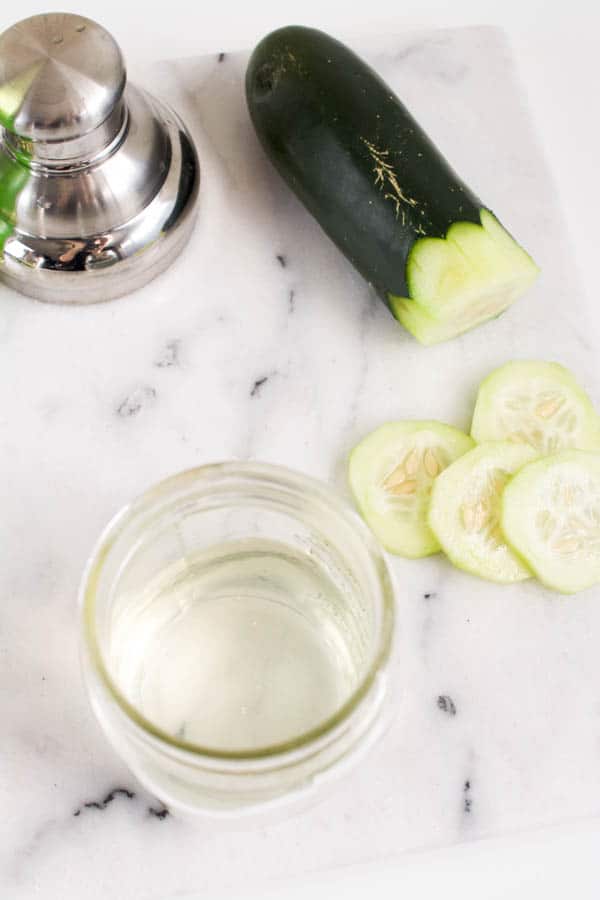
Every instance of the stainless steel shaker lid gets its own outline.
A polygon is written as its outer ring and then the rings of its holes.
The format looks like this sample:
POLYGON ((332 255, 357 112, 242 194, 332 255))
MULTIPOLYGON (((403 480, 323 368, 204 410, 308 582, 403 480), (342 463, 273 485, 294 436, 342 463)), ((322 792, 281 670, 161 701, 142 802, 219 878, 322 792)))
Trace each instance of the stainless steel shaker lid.
POLYGON ((0 36, 0 121, 14 133, 32 140, 66 140, 86 134, 104 122, 121 99, 126 81, 125 65, 120 49, 110 34, 98 24, 84 17, 64 14, 36 15, 11 27, 0 36))
POLYGON ((48 301, 80 304, 110 299, 141 287, 174 261, 192 229, 200 176, 198 162, 191 136, 174 112, 127 81, 121 50, 107 31, 95 22, 77 15, 55 13, 31 17, 0 34, 0 279, 21 292, 48 301))

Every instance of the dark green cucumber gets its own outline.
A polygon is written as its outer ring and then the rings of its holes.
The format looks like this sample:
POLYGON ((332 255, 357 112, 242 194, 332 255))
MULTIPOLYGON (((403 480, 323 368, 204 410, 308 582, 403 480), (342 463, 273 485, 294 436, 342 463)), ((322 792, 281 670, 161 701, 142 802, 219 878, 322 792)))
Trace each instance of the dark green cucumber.
POLYGON ((274 165, 338 247, 387 302, 395 316, 423 343, 433 343, 455 335, 503 311, 534 280, 538 267, 460 179, 401 102, 377 74, 345 46, 322 32, 292 25, 269 34, 255 49, 247 68, 246 89, 249 112, 260 141, 274 165))

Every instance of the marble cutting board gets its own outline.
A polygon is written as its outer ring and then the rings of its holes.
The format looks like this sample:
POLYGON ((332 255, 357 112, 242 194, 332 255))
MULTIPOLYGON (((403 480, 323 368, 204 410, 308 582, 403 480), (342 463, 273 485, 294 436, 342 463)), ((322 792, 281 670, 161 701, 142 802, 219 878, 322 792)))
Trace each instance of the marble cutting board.
POLYGON ((592 590, 568 600, 551 594, 533 582, 503 589, 464 575, 439 558, 418 562, 395 560, 399 630, 392 670, 399 694, 398 717, 385 739, 332 795, 308 812, 273 824, 238 831, 179 822, 139 788, 105 742, 86 704, 78 667, 75 599, 81 570, 100 529, 119 506, 161 477, 184 468, 224 458, 254 458, 290 465, 344 486, 345 453, 364 433, 385 420, 407 417, 439 418, 467 429, 477 384, 490 369, 514 356, 555 359, 574 369, 592 394, 600 399, 600 378, 594 352, 600 320, 592 318, 578 289, 562 218, 503 35, 493 28, 391 33, 375 45, 357 48, 395 88, 468 182, 500 216, 541 265, 543 274, 535 288, 504 317, 452 342, 425 350, 403 331, 270 169, 251 130, 242 97, 243 56, 224 55, 158 65, 136 77, 178 108, 196 135, 203 169, 200 216, 193 240, 173 269, 135 296, 109 304, 74 309, 41 305, 0 288, 0 722, 0 894, 12 899, 134 897, 139 900, 221 896, 221 892, 424 848, 597 815, 600 811, 599 592, 592 590))

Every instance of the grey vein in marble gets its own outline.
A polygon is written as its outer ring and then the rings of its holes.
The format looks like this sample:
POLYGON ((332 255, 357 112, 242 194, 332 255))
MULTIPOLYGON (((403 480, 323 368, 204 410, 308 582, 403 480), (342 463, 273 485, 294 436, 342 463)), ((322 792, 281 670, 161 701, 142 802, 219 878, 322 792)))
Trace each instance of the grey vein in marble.
POLYGON ((148 811, 149 815, 163 822, 170 814, 169 809, 165 806, 161 806, 157 807, 149 806, 148 811))
POLYGON ((121 401, 116 408, 116 412, 119 417, 126 418, 137 416, 142 410, 150 405, 155 401, 157 394, 156 390, 152 386, 144 385, 136 388, 121 401))
POLYGON ((463 803, 463 810, 466 815, 470 815, 472 811, 473 800, 472 799, 472 787, 470 779, 468 779, 464 782, 463 789, 464 798, 463 803))
POLYGON ((455 703, 450 696, 446 695, 439 695, 437 699, 437 705, 440 710, 447 714, 451 716, 455 716, 457 712, 455 703))
POLYGON ((115 788, 105 795, 102 800, 96 801, 85 801, 73 814, 75 817, 79 816, 84 809, 92 809, 103 810, 118 797, 122 796, 132 800, 135 796, 135 792, 125 788, 115 788))
POLYGON ((154 365, 158 368, 168 368, 179 365, 179 358, 181 342, 179 339, 168 340, 161 353, 156 359, 154 365))
POLYGON ((268 382, 270 375, 264 375, 255 380, 253 385, 250 391, 250 396, 255 397, 259 395, 264 385, 268 382))

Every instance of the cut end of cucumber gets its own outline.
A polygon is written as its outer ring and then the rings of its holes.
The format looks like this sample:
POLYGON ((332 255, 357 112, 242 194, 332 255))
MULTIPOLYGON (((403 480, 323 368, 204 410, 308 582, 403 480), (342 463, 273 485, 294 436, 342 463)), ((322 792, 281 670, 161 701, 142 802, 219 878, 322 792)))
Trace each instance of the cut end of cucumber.
POLYGON ((525 560, 541 582, 550 588, 570 595, 600 582, 600 454, 576 450, 562 452, 530 464, 515 476, 505 489, 502 501, 501 525, 507 540, 525 560))
POLYGON ((498 583, 511 583, 530 578, 531 572, 507 545, 500 527, 501 497, 506 484, 515 471, 537 458, 536 450, 526 445, 501 442, 480 445, 457 460, 440 475, 433 486, 428 521, 443 550, 454 565, 463 570, 498 583))
POLYGON ((600 450, 600 420, 590 400, 569 370, 556 363, 540 361, 512 361, 492 372, 482 383, 479 389, 470 433, 476 442, 507 440, 529 444, 543 454, 554 453, 564 449, 600 450))
POLYGON ((416 241, 409 255, 406 273, 410 297, 406 298, 389 295, 388 300, 393 314, 422 344, 429 345, 450 339, 500 314, 519 298, 534 282, 539 272, 537 265, 486 208, 480 211, 481 225, 470 222, 456 222, 449 229, 445 238, 423 237, 416 241))
POLYGON ((427 522, 427 511, 433 480, 453 461, 473 447, 473 440, 456 428, 434 421, 405 421, 383 425, 364 439, 351 453, 349 464, 349 480, 351 489, 361 514, 380 542, 389 552, 411 558, 419 558, 438 552, 440 547, 427 522))

